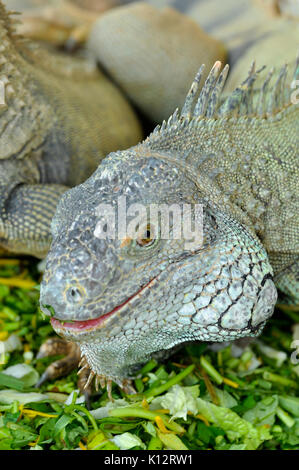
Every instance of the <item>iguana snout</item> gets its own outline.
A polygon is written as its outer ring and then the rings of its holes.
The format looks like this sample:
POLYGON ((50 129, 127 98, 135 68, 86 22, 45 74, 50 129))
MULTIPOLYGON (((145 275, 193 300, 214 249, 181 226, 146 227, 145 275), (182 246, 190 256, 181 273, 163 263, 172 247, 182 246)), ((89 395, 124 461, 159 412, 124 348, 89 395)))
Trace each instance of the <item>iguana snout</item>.
POLYGON ((59 237, 52 245, 52 252, 57 256, 48 258, 47 269, 41 287, 41 303, 46 313, 50 313, 60 320, 67 321, 86 321, 103 315, 112 305, 113 300, 102 299, 103 295, 115 276, 114 264, 117 258, 113 252, 113 247, 103 240, 98 240, 87 230, 76 240, 74 231, 70 231, 68 240, 69 246, 59 237), (65 253, 60 257, 56 255, 63 249, 65 253))

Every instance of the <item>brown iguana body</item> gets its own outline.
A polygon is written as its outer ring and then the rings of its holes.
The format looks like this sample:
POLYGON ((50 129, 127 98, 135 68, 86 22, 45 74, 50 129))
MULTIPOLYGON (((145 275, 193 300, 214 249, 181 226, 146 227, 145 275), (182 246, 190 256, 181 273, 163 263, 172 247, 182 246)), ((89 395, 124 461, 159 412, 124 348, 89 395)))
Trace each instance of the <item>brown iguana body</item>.
POLYGON ((0 105, 0 246, 10 251, 32 254, 39 257, 44 256, 50 245, 50 223, 60 196, 69 187, 76 185, 88 177, 107 153, 120 148, 125 148, 138 142, 142 135, 139 123, 131 107, 119 91, 103 74, 92 68, 84 61, 48 53, 44 50, 28 45, 14 33, 11 19, 0 1, 0 82, 5 88, 5 104, 0 105))
POLYGON ((124 0, 4 0, 4 3, 9 10, 22 12, 22 22, 18 25, 17 32, 31 39, 45 42, 60 46, 67 44, 69 48, 77 46, 86 40, 91 24, 94 22, 98 15, 109 9, 122 4, 124 0))

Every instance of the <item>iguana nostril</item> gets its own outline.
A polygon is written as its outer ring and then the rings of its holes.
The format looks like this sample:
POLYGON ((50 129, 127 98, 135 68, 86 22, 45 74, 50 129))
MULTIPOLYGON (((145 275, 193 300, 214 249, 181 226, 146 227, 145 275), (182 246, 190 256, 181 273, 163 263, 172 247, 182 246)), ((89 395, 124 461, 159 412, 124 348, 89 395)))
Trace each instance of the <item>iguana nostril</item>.
POLYGON ((66 297, 68 302, 73 303, 80 303, 82 300, 84 295, 83 290, 78 287, 73 286, 69 288, 68 289, 66 292, 66 297))

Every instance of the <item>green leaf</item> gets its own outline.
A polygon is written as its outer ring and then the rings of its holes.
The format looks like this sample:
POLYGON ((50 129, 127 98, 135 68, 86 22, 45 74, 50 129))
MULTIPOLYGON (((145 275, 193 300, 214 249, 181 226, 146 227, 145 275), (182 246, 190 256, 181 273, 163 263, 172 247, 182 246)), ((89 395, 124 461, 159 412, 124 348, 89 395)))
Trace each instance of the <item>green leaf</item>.
POLYGON ((165 434, 161 432, 158 431, 158 436, 159 438, 166 447, 167 449, 176 450, 189 450, 177 435, 171 433, 169 434, 165 434))
POLYGON ((75 421, 74 422, 68 425, 65 437, 64 439, 68 448, 70 449, 75 448, 78 446, 80 440, 81 440, 82 436, 86 436, 88 433, 88 429, 86 430, 81 426, 76 424, 75 421))
MULTIPOLYGON (((219 401, 219 405, 224 407, 231 408, 235 407, 238 403, 236 399, 226 390, 222 390, 219 388, 214 387, 214 390, 219 401)), ((210 396, 207 394, 208 395, 203 398, 210 400, 210 396)))
POLYGON ((213 426, 208 426, 202 422, 198 422, 196 428, 197 437, 203 442, 208 445, 209 444, 215 441, 215 438, 220 435, 224 435, 225 433, 223 429, 213 426))
POLYGON ((0 428, 0 441, 4 439, 11 438, 11 434, 9 430, 10 429, 4 428, 0 428))
POLYGON ((32 429, 31 427, 27 425, 23 425, 16 423, 9 422, 6 427, 10 430, 13 440, 12 448, 16 449, 20 447, 23 447, 27 445, 31 442, 36 440, 38 436, 32 429))
POLYGON ((156 438, 157 435, 155 427, 152 422, 148 421, 146 421, 142 423, 142 425, 145 431, 149 434, 154 438, 156 438))
MULTIPOLYGON (((42 401, 46 400, 48 398, 47 395, 42 394, 34 392, 24 393, 9 389, 10 390, 1 390, 0 393, 0 403, 8 404, 12 404, 14 401, 18 401, 21 404, 26 404, 31 402, 42 401)), ((15 379, 13 380, 17 380, 19 379, 15 379)))
POLYGON ((299 399, 298 397, 288 396, 279 396, 279 402, 282 408, 283 408, 293 414, 294 416, 299 417, 299 399))
POLYGON ((49 419, 41 426, 40 431, 40 438, 39 442, 40 444, 49 443, 53 441, 54 437, 54 431, 55 425, 56 423, 54 419, 49 419))
POLYGON ((3 387, 9 388, 21 391, 23 390, 25 386, 23 381, 14 377, 8 375, 2 372, 0 372, 0 386, 3 387))
POLYGON ((108 440, 104 433, 103 432, 98 430, 99 431, 94 431, 89 434, 88 438, 88 442, 87 446, 88 450, 119 450, 119 447, 114 443, 108 440))
POLYGON ((68 424, 72 422, 75 418, 74 416, 64 415, 62 415, 57 421, 55 424, 53 432, 53 436, 56 437, 68 424))
POLYGON ((278 405, 278 398, 276 394, 272 396, 263 398, 260 402, 257 403, 255 407, 247 411, 243 416, 244 419, 250 422, 255 425, 264 425, 266 424, 271 426, 274 424, 278 405))
POLYGON ((261 443, 265 440, 271 439, 271 435, 267 429, 261 427, 260 429, 255 428, 252 424, 238 416, 236 413, 228 408, 217 406, 199 398, 197 399, 199 412, 210 422, 214 423, 225 431, 229 440, 234 441, 232 440, 241 439, 246 445, 246 449, 251 450, 257 449, 261 443))
POLYGON ((5 369, 2 373, 8 375, 8 376, 16 378, 22 381, 25 387, 30 387, 36 384, 39 378, 39 375, 37 371, 31 366, 25 363, 19 363, 5 369))
POLYGON ((13 439, 4 439, 0 441, 0 450, 11 450, 13 449, 12 444, 13 446, 13 439))

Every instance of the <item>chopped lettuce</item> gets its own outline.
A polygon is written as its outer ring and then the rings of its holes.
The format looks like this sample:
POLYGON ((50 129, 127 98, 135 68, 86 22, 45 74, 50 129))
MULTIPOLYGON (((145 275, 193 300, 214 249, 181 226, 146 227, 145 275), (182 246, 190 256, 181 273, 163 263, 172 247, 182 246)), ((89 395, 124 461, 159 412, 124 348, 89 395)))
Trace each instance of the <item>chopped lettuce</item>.
POLYGON ((271 435, 268 429, 264 427, 256 428, 249 422, 242 418, 236 413, 228 408, 218 406, 198 398, 197 400, 198 410, 208 421, 220 427, 226 432, 228 439, 232 441, 237 440, 243 441, 247 450, 254 450, 258 448, 263 441, 271 439, 271 435))
POLYGON ((26 387, 30 387, 36 384, 39 378, 39 373, 31 366, 25 363, 20 363, 7 368, 2 371, 3 374, 5 374, 9 375, 18 379, 21 379, 26 387))
POLYGON ((198 385, 187 387, 183 387, 178 385, 174 385, 170 390, 170 391, 163 395, 154 399, 151 403, 150 409, 157 409, 161 408, 168 409, 172 418, 183 418, 185 421, 187 418, 187 413, 190 412, 193 414, 197 414, 197 404, 196 399, 199 395, 199 387, 198 385))
POLYGON ((125 433, 118 435, 115 436, 111 439, 110 440, 115 443, 120 450, 126 450, 131 449, 135 447, 139 447, 142 449, 146 449, 145 445, 139 437, 128 432, 125 432, 125 433))
POLYGON ((0 341, 0 353, 8 353, 12 352, 16 350, 21 350, 22 348, 22 344, 19 337, 17 335, 13 334, 12 334, 4 341, 0 341))
POLYGON ((265 344, 261 341, 257 339, 256 343, 260 352, 269 358, 274 359, 276 362, 277 367, 279 367, 285 362, 287 358, 287 354, 283 351, 277 350, 265 344))
POLYGON ((35 392, 23 393, 16 390, 10 389, 6 389, 8 390, 1 390, 0 393, 0 403, 7 404, 11 404, 15 401, 19 402, 21 404, 25 404, 29 403, 42 401, 48 399, 48 396, 44 394, 35 392))
POLYGON ((277 395, 267 397, 263 398, 260 402, 257 403, 255 407, 247 411, 243 416, 244 419, 250 422, 255 425, 267 425, 271 426, 275 423, 275 418, 278 406, 278 399, 277 395))
POLYGON ((294 415, 294 416, 299 418, 299 397, 289 396, 285 395, 287 396, 280 396, 279 399, 279 403, 282 408, 294 415))

